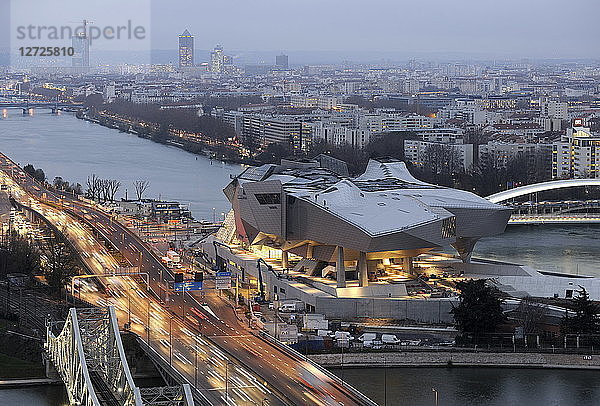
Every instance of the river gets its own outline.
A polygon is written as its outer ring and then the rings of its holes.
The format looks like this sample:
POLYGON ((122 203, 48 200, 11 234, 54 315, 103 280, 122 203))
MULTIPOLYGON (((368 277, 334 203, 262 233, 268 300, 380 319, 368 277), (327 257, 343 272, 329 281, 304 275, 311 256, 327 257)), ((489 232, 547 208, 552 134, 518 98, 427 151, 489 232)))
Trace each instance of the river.
POLYGON ((65 387, 62 385, 45 385, 43 386, 35 386, 20 388, 0 389, 0 405, 5 406, 64 406, 68 405, 68 400, 65 387))
MULTIPOLYGON (((229 205, 222 191, 232 175, 241 171, 240 165, 226 164, 114 130, 76 119, 72 114, 53 115, 43 110, 24 116, 17 110, 0 111, 0 150, 22 165, 29 163, 42 168, 50 180, 59 175, 67 180, 85 185, 87 176, 94 173, 101 177, 120 180, 122 185, 118 195, 122 198, 127 187, 129 197, 133 196, 133 181, 139 179, 151 181, 147 197, 171 199, 187 203, 197 219, 220 218, 222 212, 228 211, 229 205)), ((483 369, 456 368, 452 369, 401 368, 388 370, 388 405, 433 405, 432 386, 440 393, 440 405, 600 405, 600 374, 591 371, 483 369)), ((600 263, 597 259, 600 232, 599 226, 549 226, 529 227, 511 227, 502 235, 480 241, 476 247, 475 256, 526 264, 541 269, 600 275, 600 263)), ((376 397, 382 391, 383 371, 377 369, 345 370, 345 378, 369 395, 376 397)), ((12 391, 15 395, 13 403, 6 403, 1 396, 9 392, 0 392, 0 404, 27 404, 33 406, 54 406, 61 403, 50 403, 43 395, 37 400, 20 401, 22 394, 12 391)))
POLYGON ((7 109, 0 113, 0 150, 22 166, 31 163, 37 168, 42 168, 51 182, 57 175, 68 181, 82 184, 85 188, 87 177, 93 173, 102 178, 116 179, 122 183, 116 197, 124 197, 126 188, 129 198, 135 198, 132 182, 136 180, 147 180, 151 183, 145 197, 177 200, 187 204, 197 219, 212 220, 214 215, 218 218, 229 209, 229 204, 221 190, 228 183, 230 174, 240 173, 240 165, 227 164, 191 154, 173 146, 163 145, 75 118, 73 114, 52 115, 48 110, 35 110, 34 115, 24 115, 18 109, 7 109))
MULTIPOLYGON (((348 382, 380 405, 391 406, 435 406, 435 394, 432 389, 438 391, 438 405, 443 406, 594 406, 600 405, 600 375, 598 371, 490 368, 388 368, 386 372, 382 367, 369 369, 345 369, 343 373, 344 380, 348 382), (387 380, 387 397, 384 389, 387 380)), ((333 370, 338 376, 342 375, 340 370, 333 370)))

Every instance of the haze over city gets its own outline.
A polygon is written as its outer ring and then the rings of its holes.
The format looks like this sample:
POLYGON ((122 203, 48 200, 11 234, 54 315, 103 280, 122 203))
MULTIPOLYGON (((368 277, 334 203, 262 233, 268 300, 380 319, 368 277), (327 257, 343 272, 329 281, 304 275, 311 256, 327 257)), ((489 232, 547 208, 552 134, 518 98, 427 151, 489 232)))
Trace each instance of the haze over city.
POLYGON ((505 1, 499 2, 466 0, 451 1, 433 0, 425 3, 408 1, 380 0, 287 1, 267 0, 244 2, 228 0, 216 2, 153 2, 153 49, 173 49, 171 38, 185 27, 197 34, 198 49, 209 49, 210 45, 218 43, 229 49, 243 51, 330 52, 362 61, 373 58, 402 59, 413 57, 456 58, 461 56, 469 58, 572 58, 595 59, 599 53, 600 28, 594 19, 600 11, 600 4, 592 0, 577 0, 567 3, 559 0, 505 1))

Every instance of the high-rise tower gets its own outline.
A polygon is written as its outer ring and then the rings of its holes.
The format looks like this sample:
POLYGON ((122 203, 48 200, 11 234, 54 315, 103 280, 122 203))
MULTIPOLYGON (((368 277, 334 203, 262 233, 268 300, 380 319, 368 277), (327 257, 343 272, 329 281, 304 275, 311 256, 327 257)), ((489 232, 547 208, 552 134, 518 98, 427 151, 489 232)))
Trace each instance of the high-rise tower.
POLYGON ((90 68, 90 43, 88 35, 88 26, 91 22, 87 20, 83 20, 82 30, 76 30, 75 34, 72 38, 72 46, 74 53, 72 59, 72 66, 77 67, 90 68))
POLYGON ((217 45, 211 53, 210 70, 211 72, 220 73, 222 72, 225 59, 222 46, 217 45))
POLYGON ((190 67, 194 66, 194 37, 190 34, 187 28, 179 37, 179 68, 190 67))
POLYGON ((283 54, 281 55, 276 56, 276 67, 279 69, 288 69, 289 65, 288 55, 283 54))

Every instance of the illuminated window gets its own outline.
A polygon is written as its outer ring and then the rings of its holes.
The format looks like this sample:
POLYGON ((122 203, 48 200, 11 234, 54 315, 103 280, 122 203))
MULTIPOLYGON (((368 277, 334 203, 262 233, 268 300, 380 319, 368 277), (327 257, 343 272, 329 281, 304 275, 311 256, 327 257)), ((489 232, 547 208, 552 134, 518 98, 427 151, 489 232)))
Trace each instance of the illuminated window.
POLYGON ((259 204, 263 205, 276 204, 280 204, 280 194, 276 193, 266 193, 262 194, 255 194, 256 199, 258 200, 259 204))
POLYGON ((442 231, 441 229, 442 238, 447 238, 454 237, 456 234, 456 221, 455 217, 451 217, 451 218, 444 219, 442 223, 442 231))

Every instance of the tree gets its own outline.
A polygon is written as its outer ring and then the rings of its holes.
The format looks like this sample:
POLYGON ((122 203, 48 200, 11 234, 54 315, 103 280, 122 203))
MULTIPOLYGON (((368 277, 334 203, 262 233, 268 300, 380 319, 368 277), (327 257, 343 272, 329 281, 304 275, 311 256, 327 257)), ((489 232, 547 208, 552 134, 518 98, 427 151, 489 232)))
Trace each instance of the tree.
MULTIPOLYGON (((58 296, 62 288, 71 281, 72 276, 76 275, 79 269, 79 261, 65 240, 61 237, 57 235, 53 235, 52 237, 46 240, 42 250, 45 258, 44 267, 44 273, 47 283, 58 296)), ((66 231, 63 228, 62 235, 66 235, 66 231)))
POLYGON ((109 180, 107 179, 100 179, 99 186, 100 184, 100 193, 99 200, 101 200, 105 202, 109 200, 109 180))
POLYGON ((272 143, 267 145, 265 149, 260 153, 255 158, 261 162, 278 163, 282 158, 286 158, 292 156, 291 148, 287 145, 276 143, 272 143))
POLYGON ((461 281, 456 283, 456 288, 460 291, 459 300, 459 304, 451 310, 457 327, 463 336, 472 335, 477 339, 484 334, 494 332, 498 326, 506 321, 502 308, 503 300, 501 297, 501 292, 494 286, 490 285, 486 279, 472 280, 461 281))
POLYGON ((96 93, 88 96, 83 100, 84 107, 90 109, 97 109, 101 107, 103 103, 103 96, 100 94, 96 93))
POLYGON ((79 183, 75 184, 76 183, 70 183, 59 176, 58 176, 54 178, 53 183, 52 183, 55 189, 61 190, 65 192, 73 193, 78 195, 82 194, 82 187, 79 183))
POLYGON ((35 169, 33 165, 29 164, 27 164, 23 169, 24 171, 36 180, 40 182, 45 182, 46 178, 44 171, 41 169, 35 169))
POLYGON ((110 180, 106 180, 106 192, 107 200, 112 201, 110 202, 114 201, 116 193, 120 187, 121 183, 119 181, 112 179, 108 179, 110 180))
POLYGON ((35 169, 33 165, 29 164, 28 164, 23 167, 23 171, 27 173, 28 174, 33 177, 35 174, 35 169))
POLYGON ((449 145, 437 144, 430 144, 425 150, 423 154, 423 163, 421 171, 425 179, 433 183, 448 186, 453 186, 455 176, 463 170, 460 155, 456 149, 449 145))
POLYGON ((0 249, 0 254, 2 266, 0 269, 1 276, 11 273, 19 273, 23 274, 34 275, 38 273, 40 269, 40 256, 38 251, 34 245, 28 240, 17 233, 13 231, 8 237, 4 245, 0 249))
POLYGON ((599 305, 590 300, 589 295, 585 288, 579 285, 580 289, 577 292, 577 296, 571 300, 570 309, 575 315, 571 316, 567 313, 562 321, 561 328, 564 334, 598 334, 600 331, 600 319, 599 315, 600 309, 599 305))
POLYGON ((398 131, 396 132, 385 133, 375 137, 365 146, 366 151, 370 158, 385 157, 392 157, 402 161, 405 159, 404 150, 404 143, 406 139, 414 139, 417 137, 415 133, 410 131, 398 131))
POLYGON ((87 187, 86 193, 87 197, 93 200, 99 200, 101 196, 100 197, 101 189, 101 179, 95 174, 91 174, 93 175, 88 176, 86 183, 87 187))
POLYGON ((527 296, 522 298, 515 312, 517 319, 525 334, 533 334, 540 333, 540 326, 544 319, 547 307, 544 303, 536 302, 531 296, 527 296))
POLYGON ((137 180, 133 182, 133 183, 136 195, 138 201, 142 200, 143 196, 143 195, 148 188, 149 186, 149 181, 141 180, 137 180))

